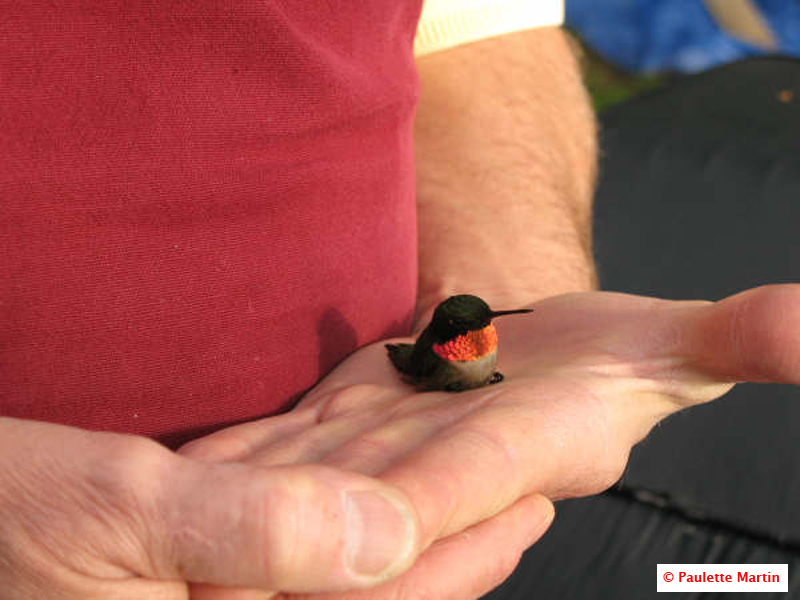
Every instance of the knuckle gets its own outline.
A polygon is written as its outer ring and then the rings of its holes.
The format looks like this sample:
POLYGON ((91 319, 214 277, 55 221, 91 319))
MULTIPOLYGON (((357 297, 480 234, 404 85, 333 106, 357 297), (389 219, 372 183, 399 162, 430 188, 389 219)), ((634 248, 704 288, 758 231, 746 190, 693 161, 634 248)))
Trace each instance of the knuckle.
POLYGON ((84 485, 82 511, 95 528, 99 524, 104 534, 109 535, 120 553, 131 557, 142 557, 148 540, 158 539, 155 531, 163 519, 160 488, 164 485, 173 456, 168 450, 145 438, 113 435, 105 442, 102 456, 98 456, 89 464, 83 480, 84 485))
POLYGON ((105 499, 111 508, 116 507, 126 512, 139 506, 151 495, 140 493, 145 490, 150 490, 160 482, 162 473, 171 462, 172 455, 166 449, 147 439, 133 436, 118 436, 114 435, 105 442, 102 455, 95 457, 87 472, 87 480, 95 492, 105 499))
POLYGON ((177 452, 180 456, 203 462, 224 462, 236 460, 241 457, 246 455, 250 450, 249 444, 241 438, 233 436, 225 436, 223 432, 208 438, 203 438, 189 442, 181 447, 177 452))
MULTIPOLYGON (((319 530, 317 518, 318 510, 322 508, 316 504, 320 491, 319 486, 312 478, 287 469, 277 483, 270 484, 267 489, 252 488, 252 493, 245 496, 240 507, 248 522, 252 524, 245 536, 249 538, 246 543, 259 552, 258 560, 263 566, 265 580, 279 583, 294 579, 313 566, 310 562, 310 555, 319 550, 318 545, 326 540, 317 539, 323 532, 319 530)), ((327 542, 342 533, 330 529, 324 532, 327 542)))

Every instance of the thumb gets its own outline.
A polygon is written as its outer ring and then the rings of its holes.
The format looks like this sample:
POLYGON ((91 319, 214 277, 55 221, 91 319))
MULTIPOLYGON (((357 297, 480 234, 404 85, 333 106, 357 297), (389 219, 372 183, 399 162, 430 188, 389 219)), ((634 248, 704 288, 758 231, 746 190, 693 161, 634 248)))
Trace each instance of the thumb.
POLYGON ((698 310, 697 318, 687 323, 688 334, 684 336, 686 354, 694 358, 695 365, 702 371, 720 380, 787 383, 800 384, 800 284, 782 284, 758 287, 732 296, 698 310))
POLYGON ((368 477, 316 465, 305 465, 265 468, 236 463, 200 463, 184 457, 176 457, 180 464, 169 477, 162 510, 167 552, 162 555, 172 576, 188 581, 296 592, 332 591, 371 586, 393 577, 410 567, 419 551, 418 521, 414 510, 401 492, 368 477))

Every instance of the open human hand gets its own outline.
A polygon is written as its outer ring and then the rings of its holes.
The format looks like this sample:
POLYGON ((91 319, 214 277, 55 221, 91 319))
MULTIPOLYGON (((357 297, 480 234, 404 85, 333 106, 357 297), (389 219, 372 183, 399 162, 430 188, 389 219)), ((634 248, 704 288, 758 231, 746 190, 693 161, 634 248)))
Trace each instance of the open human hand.
MULTIPOLYGON (((534 305, 533 315, 506 317, 496 323, 500 338, 498 366, 507 377, 501 384, 455 394, 444 392, 417 393, 401 380, 388 361, 382 343, 357 351, 312 390, 292 413, 223 430, 185 447, 182 452, 202 460, 273 465, 317 463, 376 476, 405 492, 416 509, 421 525, 423 547, 431 546, 408 573, 380 587, 340 597, 472 597, 484 592, 510 571, 524 543, 489 528, 538 492, 552 499, 598 493, 613 484, 622 473, 632 446, 644 437, 659 420, 684 407, 717 398, 738 381, 773 381, 800 384, 800 285, 780 285, 754 289, 717 302, 675 302, 611 293, 594 292, 549 298, 534 305), (475 569, 476 560, 496 565, 494 569, 475 569)), ((547 520, 548 505, 534 501, 524 514, 531 518, 530 539, 536 539, 547 520)), ((516 527, 526 529, 517 515, 516 527)))

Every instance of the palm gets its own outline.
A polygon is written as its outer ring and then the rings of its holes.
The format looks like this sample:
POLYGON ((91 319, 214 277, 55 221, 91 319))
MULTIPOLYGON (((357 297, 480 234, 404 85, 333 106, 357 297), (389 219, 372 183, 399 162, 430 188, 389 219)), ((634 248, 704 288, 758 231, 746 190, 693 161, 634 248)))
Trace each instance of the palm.
POLYGON ((299 407, 289 414, 224 430, 191 448, 213 460, 237 460, 269 465, 315 461, 380 477, 405 491, 419 512, 426 544, 453 534, 493 516, 529 493, 539 492, 551 498, 597 493, 615 482, 624 468, 630 448, 660 419, 684 406, 710 400, 726 392, 734 381, 751 378, 797 382, 800 378, 800 356, 798 300, 800 293, 795 286, 776 286, 741 295, 717 304, 701 302, 670 302, 619 294, 591 293, 555 297, 536 304, 534 314, 497 320, 500 342, 498 367, 507 377, 501 384, 461 393, 432 392, 419 394, 401 380, 389 362, 382 344, 367 346, 346 360, 305 397, 299 407))

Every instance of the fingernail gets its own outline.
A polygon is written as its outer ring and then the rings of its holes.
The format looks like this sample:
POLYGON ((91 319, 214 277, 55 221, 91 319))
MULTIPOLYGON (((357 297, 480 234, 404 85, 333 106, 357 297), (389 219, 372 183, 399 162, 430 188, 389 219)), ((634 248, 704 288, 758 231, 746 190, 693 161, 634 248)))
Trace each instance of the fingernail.
POLYGON ((349 569, 358 576, 379 579, 389 578, 404 567, 414 546, 414 521, 404 506, 375 491, 360 491, 348 491, 345 498, 347 525, 346 559, 349 569))

